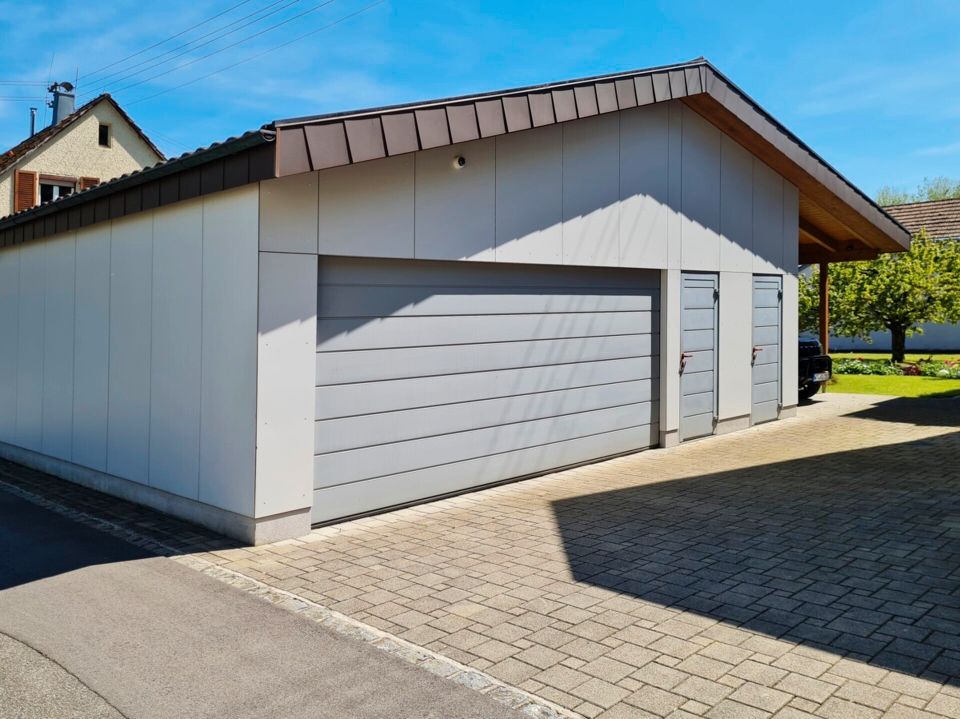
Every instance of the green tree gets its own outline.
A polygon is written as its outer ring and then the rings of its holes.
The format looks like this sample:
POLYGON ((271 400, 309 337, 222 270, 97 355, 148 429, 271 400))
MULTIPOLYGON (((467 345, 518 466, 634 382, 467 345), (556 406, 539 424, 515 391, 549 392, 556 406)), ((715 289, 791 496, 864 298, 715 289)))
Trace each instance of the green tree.
POLYGON ((801 275, 798 289, 799 293, 799 328, 801 332, 806 332, 817 334, 819 330, 819 305, 820 301, 819 288, 819 270, 818 266, 813 266, 813 274, 809 276, 801 275))
POLYGON ((915 191, 910 191, 888 185, 881 186, 877 194, 877 203, 882 206, 886 206, 918 202, 960 198, 960 180, 955 180, 942 176, 931 178, 926 178, 920 183, 915 191))
MULTIPOLYGON (((922 332, 921 323, 960 322, 960 241, 932 241, 921 232, 914 240, 909 252, 884 254, 874 261, 833 263, 829 267, 831 331, 834 335, 867 339, 871 332, 887 330, 891 333, 892 360, 900 363, 904 358, 906 337, 922 332)), ((802 278, 800 290, 800 320, 802 329, 812 331, 817 329, 818 287, 818 271, 814 270, 812 276, 802 278)))

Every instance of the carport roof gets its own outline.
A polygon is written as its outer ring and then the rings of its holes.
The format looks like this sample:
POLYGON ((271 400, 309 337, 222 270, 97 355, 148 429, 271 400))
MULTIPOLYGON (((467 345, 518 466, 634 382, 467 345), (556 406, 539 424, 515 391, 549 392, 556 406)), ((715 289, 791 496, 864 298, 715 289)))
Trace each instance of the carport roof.
MULTIPOLYGON (((0 220, 0 246, 38 237, 203 194, 202 166, 240 152, 248 157, 249 171, 241 174, 248 181, 292 175, 459 143, 661 102, 680 101, 718 127, 800 189, 800 261, 804 263, 874 258, 878 252, 901 251, 909 247, 910 233, 868 197, 703 58, 686 63, 467 96, 347 112, 279 120, 241 138, 198 151, 45 206, 0 220), (98 212, 80 212, 82 205, 95 201, 101 206, 98 212), (144 201, 141 187, 148 187, 149 203, 144 201), (122 191, 127 199, 109 198, 122 191), (166 191, 157 193, 159 181, 166 191)), ((210 192, 234 184, 213 181, 210 192)))

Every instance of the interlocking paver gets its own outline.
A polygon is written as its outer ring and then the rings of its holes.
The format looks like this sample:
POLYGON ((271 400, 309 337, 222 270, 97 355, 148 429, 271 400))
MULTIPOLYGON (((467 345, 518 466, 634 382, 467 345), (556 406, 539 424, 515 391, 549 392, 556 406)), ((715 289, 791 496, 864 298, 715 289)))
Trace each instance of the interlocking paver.
POLYGON ((927 711, 953 718, 960 717, 960 698, 941 693, 933 698, 926 707, 927 711))
POLYGON ((835 696, 879 709, 884 710, 890 706, 898 696, 895 692, 855 681, 850 681, 835 691, 835 696))
POLYGON ((771 713, 775 712, 787 704, 792 697, 789 693, 754 683, 747 682, 736 690, 730 695, 730 699, 771 713))
POLYGON ((627 703, 659 716, 665 716, 689 700, 685 697, 653 686, 644 686, 626 699, 627 703))
POLYGON ((955 468, 960 449, 960 401, 941 400, 880 402, 866 397, 829 395, 800 410, 801 417, 667 450, 656 450, 317 530, 303 538, 255 548, 235 548, 229 541, 149 511, 0 461, 0 478, 174 547, 349 615, 587 716, 776 717, 944 717, 960 716, 960 474, 955 468))
POLYGON ((776 684, 775 688, 797 697, 820 703, 824 701, 838 688, 834 685, 797 673, 790 673, 776 684))
POLYGON ((877 710, 845 700, 833 697, 824 702, 818 710, 817 715, 829 719, 875 719, 881 716, 881 712, 877 710))

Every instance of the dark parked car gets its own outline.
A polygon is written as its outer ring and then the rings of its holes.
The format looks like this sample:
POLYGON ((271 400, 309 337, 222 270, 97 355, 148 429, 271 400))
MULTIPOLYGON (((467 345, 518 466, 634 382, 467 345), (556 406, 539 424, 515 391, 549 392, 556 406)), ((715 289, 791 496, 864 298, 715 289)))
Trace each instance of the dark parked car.
POLYGON ((820 387, 828 381, 832 374, 832 359, 827 355, 823 354, 821 345, 818 340, 800 339, 798 363, 799 375, 799 398, 804 399, 810 399, 819 391, 820 387))

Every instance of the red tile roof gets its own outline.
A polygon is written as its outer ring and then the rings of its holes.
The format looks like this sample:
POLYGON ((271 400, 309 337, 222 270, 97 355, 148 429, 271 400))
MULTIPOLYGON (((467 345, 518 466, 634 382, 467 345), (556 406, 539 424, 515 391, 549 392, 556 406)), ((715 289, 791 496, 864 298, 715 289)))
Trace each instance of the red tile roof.
POLYGON ((932 239, 960 239, 960 198, 953 199, 919 202, 888 206, 883 209, 915 236, 923 228, 932 239))

